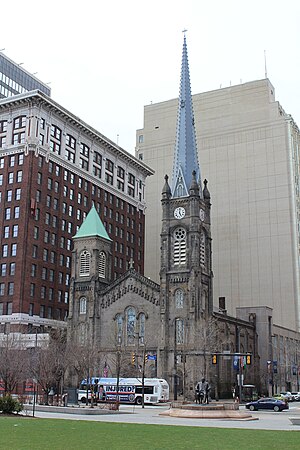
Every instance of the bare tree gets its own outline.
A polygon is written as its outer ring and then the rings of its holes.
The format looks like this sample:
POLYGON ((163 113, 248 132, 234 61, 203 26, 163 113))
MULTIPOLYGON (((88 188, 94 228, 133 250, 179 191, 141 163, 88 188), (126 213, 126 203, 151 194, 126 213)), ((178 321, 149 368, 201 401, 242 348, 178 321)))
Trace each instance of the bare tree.
POLYGON ((36 379, 38 384, 42 389, 45 395, 46 404, 48 402, 48 398, 52 388, 56 388, 57 392, 57 395, 62 394, 63 390, 64 378, 69 362, 69 353, 66 341, 66 336, 64 332, 57 331, 51 333, 49 343, 47 347, 36 347, 32 353, 31 360, 31 376, 36 379))
POLYGON ((0 377, 3 381, 4 389, 4 394, 11 394, 16 388, 19 382, 25 381, 27 373, 28 365, 27 354, 25 346, 19 336, 13 333, 4 336, 0 343, 0 377))
POLYGON ((196 332, 196 338, 197 346, 200 350, 202 357, 203 364, 201 368, 202 376, 208 379, 209 375, 209 370, 211 358, 211 354, 221 350, 220 346, 221 344, 218 339, 218 322, 217 318, 213 316, 208 316, 210 317, 206 318, 196 332))

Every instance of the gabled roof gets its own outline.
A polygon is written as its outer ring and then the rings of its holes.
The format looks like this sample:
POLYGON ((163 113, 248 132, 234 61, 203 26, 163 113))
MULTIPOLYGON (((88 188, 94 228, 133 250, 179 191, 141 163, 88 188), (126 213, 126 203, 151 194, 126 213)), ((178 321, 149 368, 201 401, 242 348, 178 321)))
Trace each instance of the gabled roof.
POLYGON ((98 236, 108 240, 111 240, 108 235, 104 226, 98 214, 94 205, 93 205, 86 218, 80 227, 73 239, 88 237, 94 236, 98 236))

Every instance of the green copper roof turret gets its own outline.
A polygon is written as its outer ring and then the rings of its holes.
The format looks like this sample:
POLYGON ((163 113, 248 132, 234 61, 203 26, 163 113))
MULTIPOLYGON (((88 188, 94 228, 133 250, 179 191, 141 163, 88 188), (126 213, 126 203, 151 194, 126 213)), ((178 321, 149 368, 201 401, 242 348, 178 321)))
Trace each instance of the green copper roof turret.
POLYGON ((97 236, 101 237, 108 240, 111 240, 108 235, 102 222, 98 214, 94 205, 93 205, 86 218, 83 222, 73 239, 97 236))

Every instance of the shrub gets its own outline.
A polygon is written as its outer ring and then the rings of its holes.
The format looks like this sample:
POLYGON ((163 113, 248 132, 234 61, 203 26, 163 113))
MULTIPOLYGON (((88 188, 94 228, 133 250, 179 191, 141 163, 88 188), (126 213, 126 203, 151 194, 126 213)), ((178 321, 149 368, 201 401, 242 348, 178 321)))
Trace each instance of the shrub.
POLYGON ((0 411, 5 414, 11 414, 15 412, 18 413, 23 410, 23 405, 18 400, 14 399, 9 395, 0 398, 0 411))

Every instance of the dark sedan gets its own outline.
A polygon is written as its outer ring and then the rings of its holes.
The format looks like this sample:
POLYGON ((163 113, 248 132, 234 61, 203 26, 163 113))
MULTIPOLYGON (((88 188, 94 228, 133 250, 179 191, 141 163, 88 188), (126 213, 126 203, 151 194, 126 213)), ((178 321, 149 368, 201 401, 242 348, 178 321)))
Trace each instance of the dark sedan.
POLYGON ((250 402, 246 404, 246 408, 252 411, 263 409, 273 410, 277 412, 285 409, 289 409, 289 404, 285 401, 273 398, 262 398, 258 400, 250 402))

